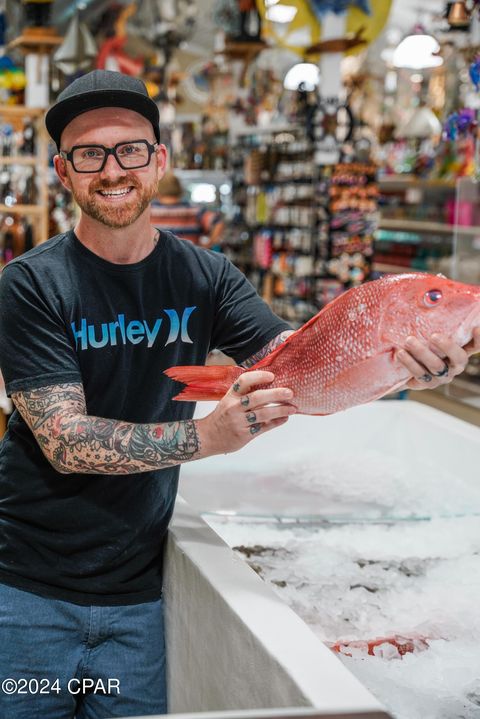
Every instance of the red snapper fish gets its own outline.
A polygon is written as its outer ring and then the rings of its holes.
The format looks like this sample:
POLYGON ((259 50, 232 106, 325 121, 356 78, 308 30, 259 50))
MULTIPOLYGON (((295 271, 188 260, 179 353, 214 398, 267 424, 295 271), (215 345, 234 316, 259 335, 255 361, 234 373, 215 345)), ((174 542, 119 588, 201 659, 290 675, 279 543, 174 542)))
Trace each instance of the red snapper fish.
POLYGON ((480 287, 453 281, 442 276, 423 273, 409 273, 398 275, 389 275, 348 290, 330 303, 268 355, 247 370, 237 366, 187 366, 170 368, 165 372, 170 378, 188 385, 173 399, 185 401, 220 400, 241 373, 258 370, 268 370, 275 374, 275 380, 267 387, 288 387, 295 393, 291 403, 298 407, 298 414, 327 415, 377 399, 399 388, 412 377, 408 369, 396 359, 396 350, 403 348, 408 335, 428 342, 434 333, 444 334, 462 346, 471 340, 473 327, 480 325, 480 287))

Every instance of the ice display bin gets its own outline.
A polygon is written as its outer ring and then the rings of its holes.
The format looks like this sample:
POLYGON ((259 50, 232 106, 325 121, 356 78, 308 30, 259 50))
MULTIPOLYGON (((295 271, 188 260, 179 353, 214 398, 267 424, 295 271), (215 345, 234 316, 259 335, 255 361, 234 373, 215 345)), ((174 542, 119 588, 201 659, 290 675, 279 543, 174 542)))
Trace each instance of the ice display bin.
MULTIPOLYGON (((252 441, 238 453, 213 457, 183 466, 179 491, 198 512, 214 515, 212 525, 218 527, 218 516, 230 521, 297 523, 325 523, 387 525, 400 521, 402 528, 431 517, 467 517, 480 514, 480 496, 476 469, 480 447, 480 429, 417 402, 381 401, 327 417, 292 417, 287 424, 252 441)), ((352 678, 340 672, 336 657, 285 607, 278 607, 265 584, 250 570, 234 581, 223 568, 215 578, 217 541, 209 540, 195 517, 196 537, 194 528, 180 527, 188 538, 189 558, 197 567, 191 570, 204 578, 210 573, 218 595, 207 613, 208 601, 199 602, 198 621, 207 625, 218 620, 215 632, 235 646, 234 655, 225 649, 220 676, 213 672, 222 690, 217 686, 202 708, 237 708, 311 705, 324 715, 382 711, 378 706, 366 707, 357 685, 350 684, 352 678), (257 643, 268 655, 268 665, 256 656, 257 643), (240 640, 236 627, 252 634, 240 640), (267 679, 270 669, 276 679, 267 679)), ((185 652, 178 664, 188 665, 188 626, 184 626, 184 637, 173 652, 185 652)), ((198 412, 208 413, 213 407, 201 403, 198 412)), ((234 566, 244 561, 234 555, 234 566)), ((248 537, 241 543, 254 544, 248 537)), ((173 538, 179 529, 178 524, 173 529, 173 538)), ((213 691, 210 684, 204 696, 213 691)), ((215 663, 218 657, 207 657, 215 663)))
MULTIPOLYGON (((399 510, 402 516, 426 514, 445 505, 452 514, 480 512, 480 498, 476 494, 478 458, 480 454, 480 428, 417 402, 391 400, 375 402, 325 417, 294 416, 284 425, 256 438, 235 454, 221 455, 184 465, 181 470, 180 493, 196 510, 230 515, 280 517, 286 519, 368 520, 398 518, 399 510), (409 477, 421 478, 415 495, 411 486, 407 486, 409 477)), ((213 403, 197 403, 198 417, 212 411, 213 403)))
POLYGON ((315 707, 317 716, 356 719, 389 719, 380 704, 286 604, 230 550, 220 537, 180 498, 177 503, 167 545, 164 587, 168 667, 169 709, 172 713, 189 712, 298 707, 315 707))

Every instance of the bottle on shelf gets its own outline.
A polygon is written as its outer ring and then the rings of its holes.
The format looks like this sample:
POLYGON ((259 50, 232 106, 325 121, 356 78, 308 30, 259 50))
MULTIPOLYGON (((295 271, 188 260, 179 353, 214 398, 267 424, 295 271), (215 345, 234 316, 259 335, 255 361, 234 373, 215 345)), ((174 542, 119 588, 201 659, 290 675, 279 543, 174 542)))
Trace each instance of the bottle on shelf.
POLYGON ((36 130, 34 122, 30 118, 26 118, 24 123, 23 134, 23 142, 20 149, 20 153, 23 155, 27 155, 32 156, 36 154, 36 130))

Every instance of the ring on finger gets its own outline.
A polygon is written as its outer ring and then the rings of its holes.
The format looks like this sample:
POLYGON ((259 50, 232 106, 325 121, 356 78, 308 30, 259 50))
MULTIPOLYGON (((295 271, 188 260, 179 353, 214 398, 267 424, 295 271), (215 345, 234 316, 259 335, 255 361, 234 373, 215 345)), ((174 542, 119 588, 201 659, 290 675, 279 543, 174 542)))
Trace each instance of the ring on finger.
POLYGON ((432 381, 433 377, 432 374, 428 373, 426 373, 419 378, 420 381, 428 383, 432 381))
POLYGON ((447 375, 449 371, 449 365, 447 361, 445 359, 444 361, 444 365, 443 369, 439 372, 434 373, 434 376, 437 377, 443 377, 447 375))
POLYGON ((261 425, 257 423, 250 426, 250 432, 253 436, 261 430, 261 425))
POLYGON ((255 412, 251 411, 246 414, 247 422, 251 424, 255 423, 257 419, 256 416, 255 412))
POLYGON ((248 407, 249 403, 249 397, 250 396, 246 395, 242 397, 240 401, 241 405, 245 407, 248 407))

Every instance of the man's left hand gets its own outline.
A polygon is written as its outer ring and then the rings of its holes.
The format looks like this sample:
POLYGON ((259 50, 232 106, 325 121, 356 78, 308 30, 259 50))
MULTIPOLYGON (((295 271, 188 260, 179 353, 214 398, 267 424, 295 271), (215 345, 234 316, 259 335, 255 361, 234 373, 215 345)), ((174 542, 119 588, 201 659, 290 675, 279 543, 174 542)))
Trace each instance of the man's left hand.
POLYGON ((414 337, 409 337, 405 344, 405 349, 400 350, 397 354, 398 359, 411 373, 414 377, 404 384, 404 389, 418 390, 435 388, 443 384, 447 384, 456 376, 463 372, 471 355, 480 352, 480 327, 474 329, 472 341, 461 347, 444 335, 438 334, 433 335, 428 345, 414 337))

